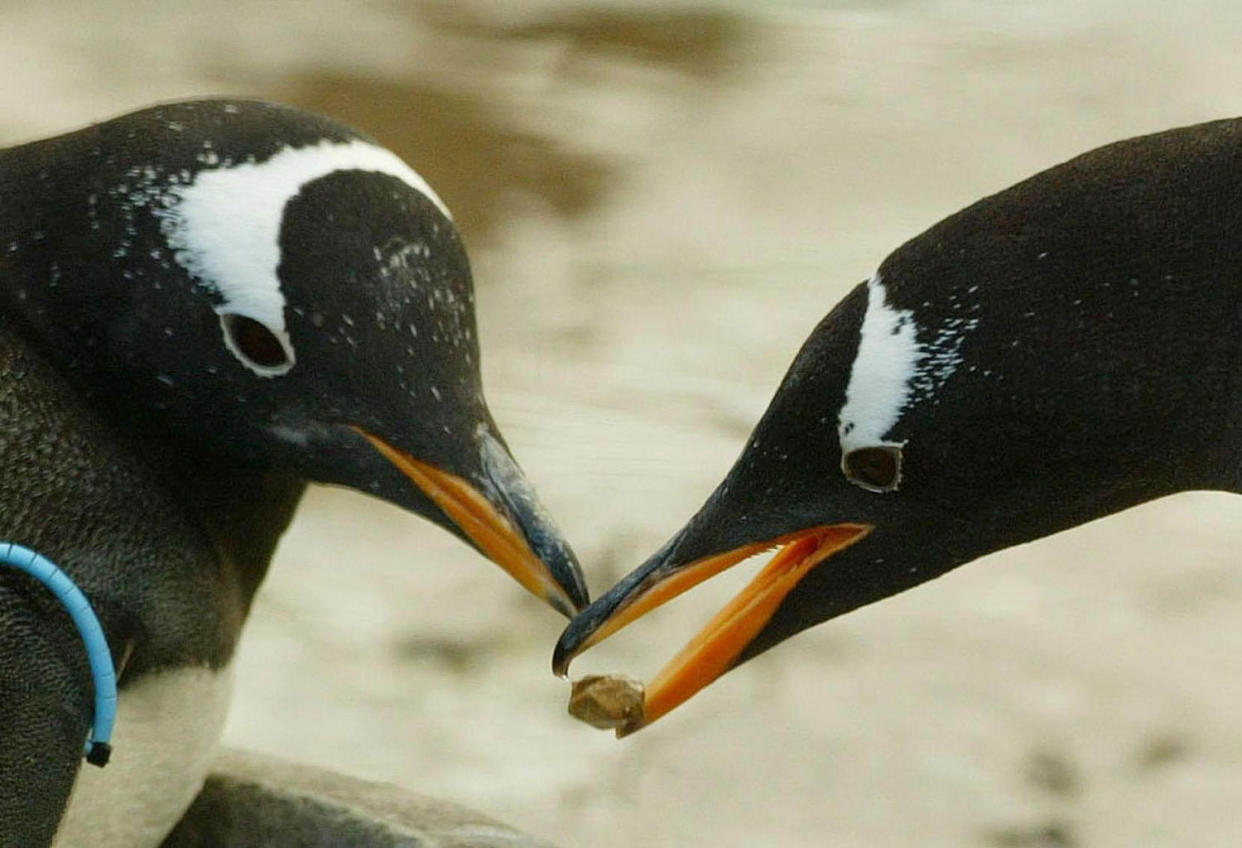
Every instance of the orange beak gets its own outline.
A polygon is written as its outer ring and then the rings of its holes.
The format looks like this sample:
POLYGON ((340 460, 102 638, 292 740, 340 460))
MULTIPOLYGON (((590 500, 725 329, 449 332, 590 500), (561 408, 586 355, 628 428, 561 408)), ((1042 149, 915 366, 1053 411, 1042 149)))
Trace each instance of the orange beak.
POLYGON ((778 552, 753 580, 708 623, 653 679, 645 690, 642 715, 616 731, 619 737, 633 733, 674 709, 728 670, 770 619, 789 592, 818 564, 870 534, 872 525, 843 523, 814 527, 691 562, 659 577, 656 571, 631 588, 605 594, 569 625, 557 646, 553 661, 555 672, 564 676, 573 657, 692 587, 756 554, 780 546, 778 552))
POLYGON ((355 427, 356 431, 418 487, 462 532, 482 553, 498 565, 531 593, 567 616, 572 616, 585 602, 585 591, 576 573, 576 565, 571 569, 563 564, 560 570, 568 572, 559 579, 549 566, 532 549, 526 537, 513 520, 464 479, 413 457, 379 437, 355 427))

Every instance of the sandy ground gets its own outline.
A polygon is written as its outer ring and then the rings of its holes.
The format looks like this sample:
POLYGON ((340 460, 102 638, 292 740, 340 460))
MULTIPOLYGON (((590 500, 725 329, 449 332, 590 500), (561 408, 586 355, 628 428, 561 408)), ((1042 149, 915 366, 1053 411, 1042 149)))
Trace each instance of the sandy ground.
MULTIPOLYGON (((0 139, 19 141, 164 98, 243 92, 330 110, 366 128, 410 158, 459 213, 475 262, 488 394, 509 441, 577 549, 598 593, 679 527, 729 466, 801 340, 822 314, 896 244, 973 199, 1103 141, 1242 111, 1242 9, 1225 0, 1144 6, 1131 2, 771 2, 668 10, 656 5, 330 3, 326 2, 74 3, 0 4, 0 139)), ((620 743, 564 716, 565 687, 548 673, 550 647, 562 624, 453 539, 416 519, 350 492, 317 490, 305 502, 258 603, 243 646, 228 742, 462 801, 565 846, 1224 846, 1242 842, 1241 626, 1242 497, 1186 494, 978 562, 929 585, 808 633, 724 679, 658 725, 620 743)), ((575 669, 651 674, 739 584, 741 573, 701 589, 583 658, 575 669)))

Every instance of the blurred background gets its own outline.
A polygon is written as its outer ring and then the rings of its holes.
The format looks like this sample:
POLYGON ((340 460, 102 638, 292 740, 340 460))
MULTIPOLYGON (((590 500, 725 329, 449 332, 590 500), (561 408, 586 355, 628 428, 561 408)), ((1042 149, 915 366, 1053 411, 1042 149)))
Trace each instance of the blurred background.
MULTIPOLYGON (((896 245, 972 200, 1108 140, 1242 112, 1242 8, 1229 0, 992 2, 961 0, 759 0, 678 5, 642 2, 283 2, 46 0, 0 3, 0 144, 58 132, 160 100, 221 94, 261 96, 331 113, 380 138, 423 173, 456 212, 474 261, 487 390, 499 425, 580 555, 596 594, 677 530, 727 470, 806 333, 896 245)), ((566 716, 567 686, 549 674, 550 649, 563 623, 446 533, 352 492, 317 489, 306 500, 258 602, 240 653, 237 694, 225 741, 466 803, 562 846, 1167 846, 1239 844, 1242 789, 1241 497, 1186 494, 975 563, 933 583, 810 632, 727 676, 660 723, 621 743, 566 716)), ((582 658, 574 669, 650 676, 748 576, 740 572, 715 580, 582 658)))

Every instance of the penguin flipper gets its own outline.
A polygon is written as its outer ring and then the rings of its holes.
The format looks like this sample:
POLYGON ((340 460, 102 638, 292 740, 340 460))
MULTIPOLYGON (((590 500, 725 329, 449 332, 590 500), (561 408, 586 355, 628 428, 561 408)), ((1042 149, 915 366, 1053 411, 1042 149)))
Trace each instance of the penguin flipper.
POLYGON ((25 576, 12 570, 0 574, 0 848, 39 848, 50 845, 66 807, 82 759, 84 742, 90 725, 92 706, 89 668, 73 623, 53 599, 39 596, 43 589, 25 576))

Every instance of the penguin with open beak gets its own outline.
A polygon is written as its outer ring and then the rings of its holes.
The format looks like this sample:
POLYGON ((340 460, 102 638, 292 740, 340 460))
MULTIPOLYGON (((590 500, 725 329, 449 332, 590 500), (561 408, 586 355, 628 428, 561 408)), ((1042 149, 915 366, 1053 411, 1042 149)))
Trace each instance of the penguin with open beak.
POLYGON ((1194 489, 1242 492, 1242 205, 1242 120, 1224 120, 1119 142, 1090 152, 971 205, 901 246, 824 318, 805 342, 732 470, 695 516, 657 552, 572 621, 554 650, 553 669, 563 675, 575 655, 691 587, 753 555, 776 548, 774 559, 647 685, 640 713, 618 731, 631 732, 659 718, 724 673, 809 627, 915 586, 993 551, 1035 539, 1164 495, 1194 489))
POLYGON ((90 713, 90 675, 69 621, 23 574, 0 568, 0 773, 0 845, 42 846, 60 826, 60 844, 157 845, 201 785, 227 704, 227 672, 253 595, 308 480, 347 486, 392 502, 456 534, 567 617, 586 604, 586 588, 573 554, 512 457, 490 415, 481 388, 472 281, 466 253, 445 204, 415 171, 377 143, 327 118, 260 102, 217 100, 158 106, 65 135, 0 151, 0 501, 0 535, 55 559, 95 605, 121 676, 115 757, 107 770, 77 770, 90 713), (76 778, 71 815, 59 821, 76 778))

